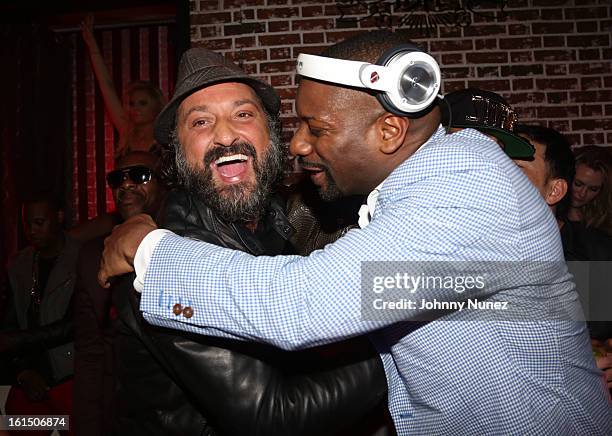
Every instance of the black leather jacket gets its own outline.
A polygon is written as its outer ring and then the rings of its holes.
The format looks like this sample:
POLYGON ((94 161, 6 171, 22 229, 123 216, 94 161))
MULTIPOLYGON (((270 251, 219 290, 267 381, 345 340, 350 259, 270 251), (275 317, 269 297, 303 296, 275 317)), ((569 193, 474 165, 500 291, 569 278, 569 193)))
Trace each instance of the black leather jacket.
MULTIPOLYGON (((119 340, 119 358, 132 361, 121 364, 123 374, 118 374, 119 409, 116 414, 115 427, 118 434, 255 435, 316 435, 333 434, 352 425, 356 425, 386 397, 386 380, 380 359, 368 341, 362 338, 311 350, 288 352, 265 345, 193 335, 148 325, 141 319, 136 294, 120 291, 118 295, 130 296, 128 302, 119 303, 120 316, 124 323, 119 340)), ((159 225, 180 234, 258 255, 274 255, 292 252, 287 241, 294 231, 284 215, 283 206, 278 200, 272 201, 260 226, 254 234, 238 224, 225 222, 206 206, 179 191, 169 194, 159 225)))

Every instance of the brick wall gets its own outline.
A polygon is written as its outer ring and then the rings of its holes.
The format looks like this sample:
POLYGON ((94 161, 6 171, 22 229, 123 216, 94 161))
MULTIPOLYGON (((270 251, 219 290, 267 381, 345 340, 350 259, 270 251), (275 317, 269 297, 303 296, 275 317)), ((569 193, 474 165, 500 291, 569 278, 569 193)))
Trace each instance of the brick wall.
MULTIPOLYGON (((446 93, 470 85, 497 92, 509 99, 524 122, 539 122, 568 134, 575 145, 612 145, 612 7, 609 0, 509 0, 505 16, 497 20, 480 15, 500 14, 494 10, 478 10, 479 14, 472 14, 472 24, 467 27, 438 27, 427 38, 417 37, 412 38, 434 56, 441 65, 446 93)), ((354 1, 352 10, 353 23, 340 20, 341 12, 336 1, 224 0, 190 0, 192 46, 203 46, 226 54, 248 71, 270 82, 279 92, 283 100, 282 112, 287 136, 296 124, 294 109, 295 80, 294 73, 295 59, 300 52, 316 53, 325 47, 361 30, 376 29, 374 19, 365 19, 364 10, 354 1)))

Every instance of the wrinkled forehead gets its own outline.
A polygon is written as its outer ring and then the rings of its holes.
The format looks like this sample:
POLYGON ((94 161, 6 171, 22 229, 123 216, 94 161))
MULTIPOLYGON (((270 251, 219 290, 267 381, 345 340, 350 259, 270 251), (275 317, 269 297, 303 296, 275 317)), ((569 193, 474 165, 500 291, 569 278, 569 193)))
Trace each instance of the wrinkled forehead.
POLYGON ((252 87, 242 82, 221 82, 200 89, 188 95, 183 99, 178 108, 178 116, 181 117, 195 105, 206 107, 209 102, 211 108, 219 104, 238 104, 247 102, 251 102, 259 108, 264 113, 264 108, 260 98, 252 87))

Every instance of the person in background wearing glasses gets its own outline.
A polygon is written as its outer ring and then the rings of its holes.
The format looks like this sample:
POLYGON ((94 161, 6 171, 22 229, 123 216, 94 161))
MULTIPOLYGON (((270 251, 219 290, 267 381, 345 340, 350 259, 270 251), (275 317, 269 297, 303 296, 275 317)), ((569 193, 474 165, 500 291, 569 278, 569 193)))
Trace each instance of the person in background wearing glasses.
MULTIPOLYGON (((84 243, 77 265, 77 281, 74 297, 75 347, 74 405, 73 422, 77 434, 98 435, 110 434, 113 385, 113 360, 120 361, 121 355, 113 359, 113 341, 116 333, 117 317, 115 294, 99 287, 96 278, 105 235, 84 243)), ((121 221, 140 213, 145 213, 155 216, 165 190, 157 175, 158 157, 152 153, 137 151, 128 154, 119 159, 115 169, 107 174, 107 182, 112 191, 117 213, 121 221)))
MULTIPOLYGON (((15 384, 11 389, 6 402, 6 413, 10 415, 70 415, 73 366, 73 348, 70 309, 75 281, 75 268, 80 244, 63 231, 64 213, 59 203, 51 192, 41 191, 31 195, 23 204, 23 228, 30 245, 16 255, 8 268, 8 273, 13 303, 4 320, 0 337, 0 358, 8 360, 15 384)), ((39 432, 24 432, 24 434, 42 434, 39 432)))

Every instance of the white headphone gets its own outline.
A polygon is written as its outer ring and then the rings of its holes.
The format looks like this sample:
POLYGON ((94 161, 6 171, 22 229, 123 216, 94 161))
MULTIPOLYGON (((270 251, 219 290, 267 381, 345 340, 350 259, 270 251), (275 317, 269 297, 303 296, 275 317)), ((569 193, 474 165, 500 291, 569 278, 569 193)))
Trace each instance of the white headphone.
POLYGON ((300 54, 297 59, 297 74, 315 79, 344 85, 381 91, 375 95, 383 107, 389 112, 403 116, 412 116, 429 108, 440 91, 441 75, 440 69, 435 59, 412 44, 404 44, 392 48, 383 54, 376 64, 364 62, 338 59, 306 54, 300 54))

